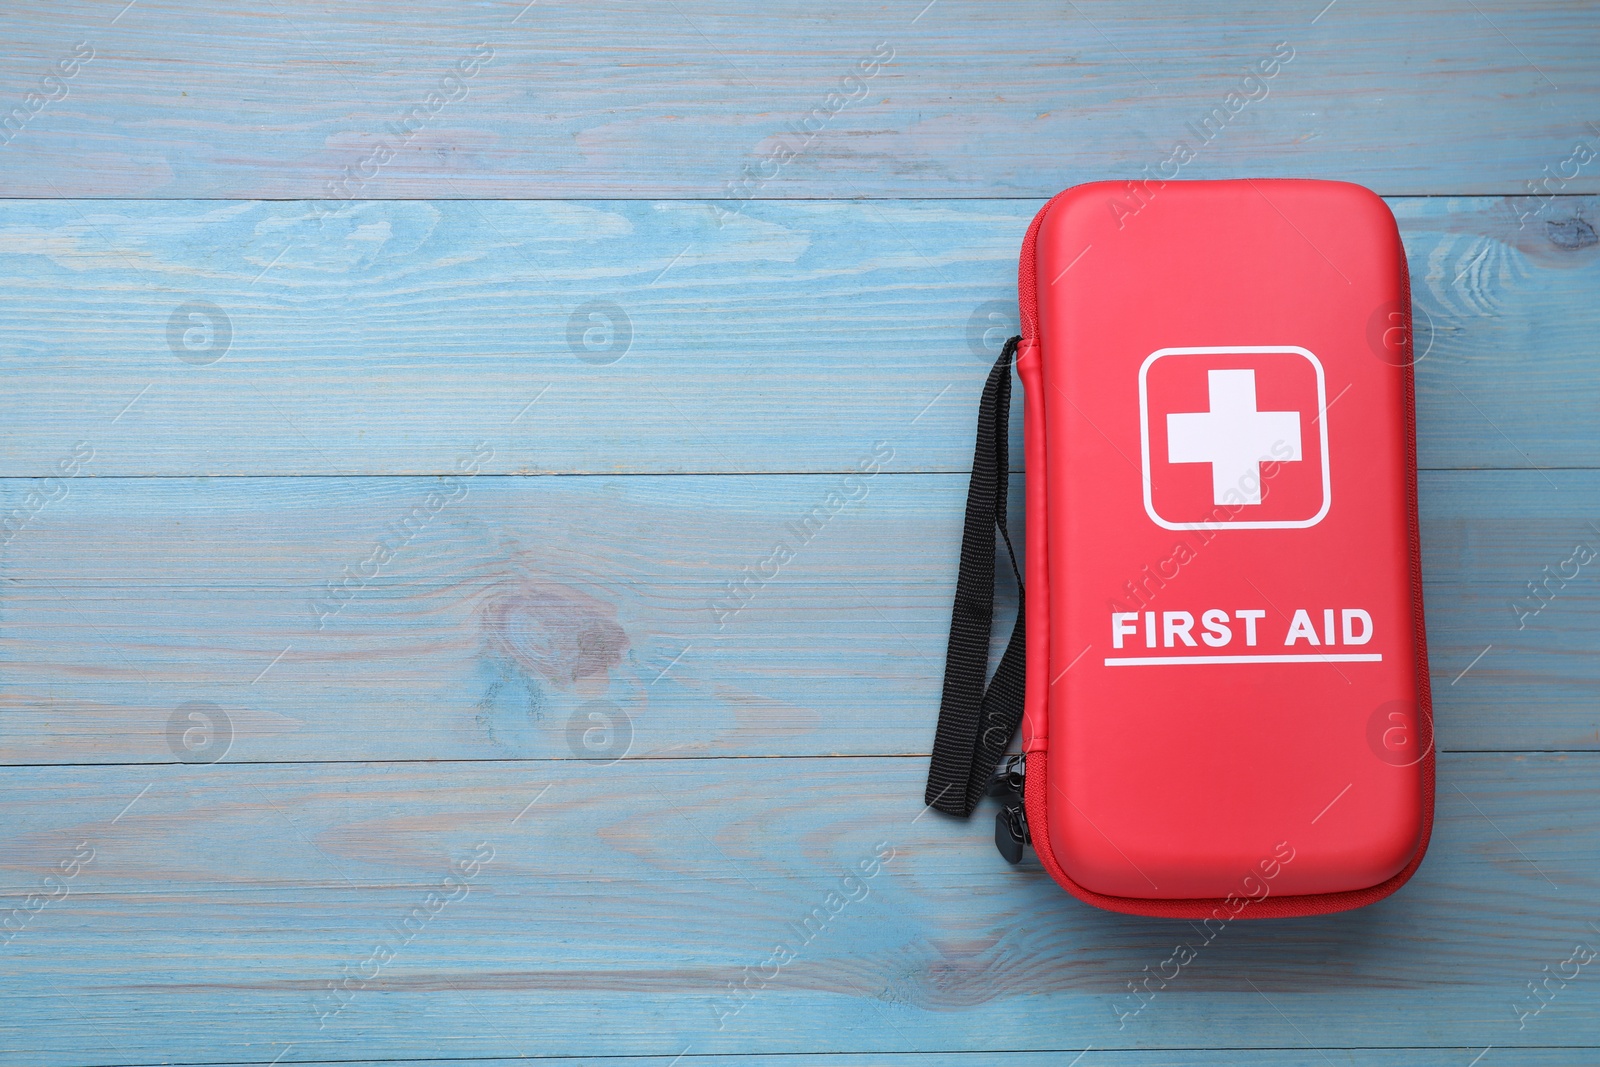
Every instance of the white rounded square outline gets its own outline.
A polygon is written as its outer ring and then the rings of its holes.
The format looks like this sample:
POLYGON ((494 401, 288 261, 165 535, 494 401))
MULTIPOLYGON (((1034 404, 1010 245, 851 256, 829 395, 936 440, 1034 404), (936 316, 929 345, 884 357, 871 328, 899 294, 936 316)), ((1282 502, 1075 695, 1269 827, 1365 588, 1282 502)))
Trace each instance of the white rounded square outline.
POLYGON ((1148 517, 1160 527, 1171 530, 1287 529, 1307 528, 1318 524, 1327 514, 1331 505, 1331 483, 1326 410, 1326 391, 1323 367, 1315 355, 1302 347, 1290 345, 1269 346, 1224 346, 1163 348, 1152 353, 1142 363, 1139 373, 1139 388, 1143 503, 1148 517), (1288 521, 1203 522, 1178 523, 1165 520, 1154 509, 1152 496, 1147 389, 1147 370, 1160 358, 1177 355, 1216 355, 1230 353, 1252 354, 1271 353, 1295 353, 1305 358, 1315 369, 1318 395, 1318 415, 1315 421, 1319 424, 1322 466, 1322 506, 1311 519, 1288 521))

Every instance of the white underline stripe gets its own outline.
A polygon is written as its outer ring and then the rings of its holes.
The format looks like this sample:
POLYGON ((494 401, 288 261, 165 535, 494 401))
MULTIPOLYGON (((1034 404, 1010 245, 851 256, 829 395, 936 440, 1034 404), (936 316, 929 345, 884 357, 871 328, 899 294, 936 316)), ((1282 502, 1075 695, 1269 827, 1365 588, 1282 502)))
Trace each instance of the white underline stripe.
POLYGON ((1381 662, 1382 654, 1295 654, 1227 656, 1108 657, 1103 661, 1106 666, 1184 665, 1221 664, 1293 663, 1381 662))

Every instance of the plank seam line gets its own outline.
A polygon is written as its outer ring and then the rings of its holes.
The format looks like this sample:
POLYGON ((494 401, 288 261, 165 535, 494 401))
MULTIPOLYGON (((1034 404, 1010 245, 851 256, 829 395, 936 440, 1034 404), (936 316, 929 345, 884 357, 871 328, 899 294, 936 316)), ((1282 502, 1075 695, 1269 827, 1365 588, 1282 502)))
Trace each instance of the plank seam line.
MULTIPOLYGON (((701 203, 709 205, 723 205, 728 201, 721 197, 663 195, 654 197, 585 195, 581 196, 528 197, 415 196, 360 198, 357 203, 459 202, 466 203, 701 203)), ((738 203, 789 204, 895 203, 1041 202, 1050 199, 1051 192, 1034 195, 988 194, 962 196, 938 196, 752 197, 739 199, 738 203)), ((76 201, 104 203, 270 203, 347 202, 340 198, 311 196, 295 197, 265 196, 207 197, 37 196, 0 196, 0 202, 67 202, 76 201)), ((1416 199, 1463 199, 1526 198, 1530 195, 1525 189, 1511 192, 1478 192, 1378 193, 1385 200, 1416 199)), ((1547 199, 1576 200, 1600 196, 1599 188, 1593 192, 1566 192, 1546 194, 1547 199)))
MULTIPOLYGON (((481 479, 586 478, 643 478, 834 477, 858 473, 853 468, 806 471, 784 470, 717 471, 713 470, 676 471, 576 471, 507 473, 482 473, 473 477, 481 479)), ((145 480, 188 481, 199 479, 318 479, 341 480, 370 479, 408 480, 435 479, 453 476, 457 472, 442 470, 437 472, 409 473, 303 473, 235 474, 231 473, 189 474, 165 473, 139 474, 82 474, 77 477, 90 482, 140 481, 145 480)), ((1431 473, 1535 473, 1543 471, 1600 472, 1600 466, 1518 466, 1504 467, 1479 466, 1465 467, 1418 467, 1419 471, 1431 473)), ((920 470, 880 471, 878 477, 970 476, 970 470, 933 468, 920 470)), ((52 475, 0 475, 0 481, 39 481, 52 475)), ((1026 473, 1022 467, 1012 468, 1011 477, 1016 480, 1026 473)))
MULTIPOLYGON (((437 765, 442 766, 500 764, 508 765, 557 764, 580 766, 596 761, 572 757, 491 757, 482 759, 462 758, 433 759, 415 758, 371 759, 220 761, 210 767, 284 767, 437 765)), ((930 753, 801 754, 732 754, 685 756, 631 756, 618 763, 635 764, 661 764, 751 760, 778 761, 927 760, 930 753)), ((107 769, 163 767, 185 767, 191 764, 174 761, 131 762, 66 763, 0 763, 0 772, 29 769, 107 769)), ((1449 749, 1436 749, 1437 755, 1455 757, 1540 755, 1600 757, 1600 749, 1449 749)))
MULTIPOLYGON (((667 1053, 614 1053, 610 1054, 486 1056, 469 1057, 431 1056, 421 1057, 295 1060, 283 1066, 309 1067, 327 1064, 497 1063, 524 1062, 656 1061, 669 1062, 667 1053)), ((935 1056, 1053 1055, 1084 1051, 1077 1048, 1011 1048, 987 1050, 938 1049, 909 1051, 811 1052, 735 1052, 694 1054, 689 1060, 759 1059, 818 1059, 856 1057, 865 1055, 903 1057, 913 1065, 916 1058, 935 1056)), ((1147 1045, 1134 1048, 1094 1048, 1099 1053, 1114 1055, 1142 1055, 1152 1051, 1164 1052, 1413 1051, 1475 1050, 1477 1045, 1271 1046, 1175 1046, 1147 1045)), ((201 1061, 149 1061, 135 1064, 107 1061, 78 1067, 268 1067, 277 1061, 260 1060, 226 1061, 210 1059, 201 1061)), ((1546 1045, 1505 1046, 1510 1050, 1546 1050, 1555 1051, 1600 1049, 1600 1045, 1546 1045)))

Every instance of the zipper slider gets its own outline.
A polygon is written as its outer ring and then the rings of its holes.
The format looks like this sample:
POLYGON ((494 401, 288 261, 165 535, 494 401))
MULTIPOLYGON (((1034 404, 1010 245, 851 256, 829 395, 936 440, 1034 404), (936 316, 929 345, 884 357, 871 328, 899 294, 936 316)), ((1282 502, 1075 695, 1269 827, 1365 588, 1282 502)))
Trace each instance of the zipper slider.
POLYGON ((1023 800, 1025 773, 1025 755, 1019 754, 1007 757, 997 769, 988 788, 989 795, 999 798, 1003 804, 996 814, 995 841, 997 849, 1007 862, 1014 865, 1020 862, 1024 853, 1024 846, 1031 843, 1023 800))
POLYGON ((1025 754, 1013 754, 1004 758, 992 776, 987 791, 988 795, 999 798, 1020 800, 1023 794, 1025 769, 1025 754))

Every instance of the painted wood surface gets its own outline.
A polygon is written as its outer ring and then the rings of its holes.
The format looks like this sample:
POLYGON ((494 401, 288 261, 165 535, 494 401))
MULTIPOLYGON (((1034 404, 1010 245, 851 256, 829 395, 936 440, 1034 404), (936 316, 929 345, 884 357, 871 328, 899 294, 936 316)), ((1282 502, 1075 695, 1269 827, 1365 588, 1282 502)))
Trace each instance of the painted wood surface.
POLYGON ((1118 917, 1066 901, 1032 860, 1012 870, 986 845, 984 828, 920 814, 923 760, 873 758, 427 764, 10 768, 0 806, 6 888, 26 892, 67 857, 83 856, 57 895, 3 946, 8 1005, 0 1035, 19 1063, 122 1062, 317 1060, 357 1047, 369 1058, 720 1054, 1192 1047, 1213 1035, 1253 1049, 1422 1046, 1411 1062, 1441 1062, 1432 1046, 1518 1048, 1600 1044, 1599 988, 1589 970, 1535 1002, 1525 986, 1599 938, 1592 858, 1600 843, 1596 754, 1446 754, 1433 850, 1412 884, 1388 901, 1345 917, 1225 924, 1210 937, 1189 923, 1118 917), (1181 941, 1199 953, 1140 1007, 1125 985, 1166 961, 1181 941))
MULTIPOLYGON (((623 1062, 631 1067, 726 1067, 732 1062, 773 1067, 811 1067, 821 1063, 831 1067, 1037 1067, 1119 1067, 1133 1063, 1143 1067, 1230 1067, 1233 1063, 1253 1067, 1356 1067, 1461 1067, 1484 1053, 1482 1048, 1373 1049, 1369 1048, 1266 1049, 1146 1049, 1062 1048, 1040 1053, 830 1053, 825 1056, 773 1054, 745 1056, 697 1056, 692 1052, 675 1056, 629 1056, 623 1062)), ((1504 1067, 1567 1067, 1585 1054, 1587 1049, 1561 1048, 1493 1048, 1493 1062, 1486 1055, 1477 1064, 1498 1064, 1504 1067)), ((615 1057, 579 1057, 551 1056, 540 1060, 541 1067, 614 1067, 615 1057)), ((515 1059, 474 1059, 474 1067, 510 1067, 510 1063, 526 1066, 526 1056, 515 1059)), ((460 1059, 412 1059, 407 1067, 454 1067, 460 1059)), ((395 1061, 339 1061, 342 1067, 370 1067, 395 1061)), ((194 1067, 230 1067, 226 1064, 199 1064, 194 1067)))
MULTIPOLYGON (((0 157, 10 195, 38 197, 722 197, 727 189, 757 197, 1044 196, 1086 179, 1173 173, 1178 142, 1194 155, 1174 172, 1185 178, 1283 175, 1350 178, 1386 194, 1521 193, 1595 130, 1594 11, 1584 0, 1251 3, 1209 7, 1168 0, 1131 5, 1104 0, 983 4, 962 0, 759 4, 725 0, 543 4, 524 1, 319 4, 304 0, 135 0, 23 1, 0 16, 10 60, 0 78, 0 100, 26 111, 0 157), (81 45, 93 56, 58 82, 42 82, 81 45)), ((1600 192, 1593 162, 1568 192, 1600 192)))
MULTIPOLYGON (((964 475, 895 475, 512 478, 72 479, 13 536, 0 559, 0 763, 144 763, 206 758, 233 762, 861 754, 927 753, 943 662, 965 490, 964 475), (222 732, 191 753, 168 730, 198 703, 222 732)), ((1600 471, 1424 471, 1421 496, 1429 637, 1440 741, 1445 750, 1600 750, 1600 643, 1595 566, 1574 549, 1600 554, 1600 471)), ((4 481, 0 501, 15 508, 32 481, 4 481)), ((1010 497, 1021 521, 1020 477, 1010 497)))
POLYGON ((1599 12, 1579 0, 1226 5, 1077 2, 750 5, 721 0, 585 4, 25 0, 0 13, 0 644, 0 1065, 395 1063, 987 1065, 1575 1065, 1600 1061, 1595 962, 1563 981, 1576 944, 1600 947, 1600 667, 1590 548, 1600 549, 1600 237, 1599 12), (1437 836, 1415 883, 1374 909, 1326 919, 1230 924, 1144 1006, 1127 988, 1203 931, 1092 911, 1058 892, 1031 859, 1010 870, 990 849, 987 816, 959 825, 921 810, 977 391, 1014 318, 1016 246, 1042 199, 1077 181, 1163 173, 1180 139, 1195 151, 1181 178, 1288 175, 1354 179, 1388 196, 1405 238, 1425 355, 1418 368, 1425 575, 1441 760, 1437 836), (797 551, 770 579, 753 581, 781 539, 797 551))
MULTIPOLYGON (((0 202, 0 367, 11 401, 0 418, 0 476, 47 476, 80 441, 95 451, 87 476, 413 474, 450 472, 481 441, 494 451, 479 466, 488 473, 844 472, 879 440, 893 444, 895 471, 963 471, 971 464, 970 420, 987 366, 1015 325, 1015 255, 1037 200, 757 204, 719 228, 712 203, 614 202, 416 203, 0 202)), ((1424 467, 1563 467, 1600 465, 1595 337, 1600 330, 1600 242, 1594 198, 1568 197, 1519 223, 1517 203, 1491 198, 1392 200, 1407 242, 1424 357, 1418 367, 1421 462, 1424 467)))

